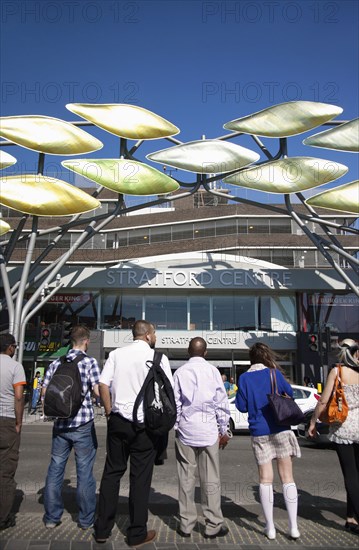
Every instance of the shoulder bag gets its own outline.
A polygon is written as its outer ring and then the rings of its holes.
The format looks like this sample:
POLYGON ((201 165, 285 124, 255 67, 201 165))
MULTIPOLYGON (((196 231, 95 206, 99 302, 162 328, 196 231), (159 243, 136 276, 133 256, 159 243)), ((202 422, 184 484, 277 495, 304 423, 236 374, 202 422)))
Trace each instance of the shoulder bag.
POLYGON ((319 417, 319 419, 321 422, 342 424, 346 419, 348 415, 348 407, 344 392, 342 385, 341 376, 341 365, 336 365, 336 378, 335 380, 332 394, 327 404, 326 408, 319 417))
POLYGON ((271 394, 268 394, 268 400, 277 425, 284 426, 296 425, 304 420, 304 415, 301 410, 292 397, 286 394, 279 394, 278 390, 276 374, 276 370, 271 368, 270 370, 271 384, 271 394))

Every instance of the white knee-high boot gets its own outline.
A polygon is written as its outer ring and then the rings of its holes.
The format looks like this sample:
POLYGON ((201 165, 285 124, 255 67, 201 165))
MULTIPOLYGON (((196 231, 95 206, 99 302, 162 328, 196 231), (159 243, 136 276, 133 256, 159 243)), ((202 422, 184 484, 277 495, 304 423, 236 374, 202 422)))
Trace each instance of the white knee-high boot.
POLYGON ((276 538, 276 532, 273 520, 273 484, 259 484, 259 490, 260 500, 262 507, 266 523, 265 533, 268 538, 272 540, 276 538))
POLYGON ((300 537, 300 535, 297 524, 297 519, 298 497, 297 488, 295 482, 283 484, 283 495, 288 515, 289 529, 289 533, 290 537, 295 539, 300 537))

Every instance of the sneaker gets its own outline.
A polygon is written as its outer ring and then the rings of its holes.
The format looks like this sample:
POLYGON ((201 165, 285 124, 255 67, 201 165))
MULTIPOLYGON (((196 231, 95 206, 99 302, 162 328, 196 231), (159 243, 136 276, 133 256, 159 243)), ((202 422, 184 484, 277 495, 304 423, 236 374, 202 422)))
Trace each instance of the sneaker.
POLYGON ((80 524, 78 524, 78 527, 83 530, 85 531, 86 530, 90 529, 94 527, 94 524, 90 524, 89 526, 84 526, 80 524))
POLYGON ((58 523, 52 522, 47 522, 49 523, 45 523, 45 527, 48 529, 53 529, 60 525, 62 523, 60 522, 56 522, 58 523))

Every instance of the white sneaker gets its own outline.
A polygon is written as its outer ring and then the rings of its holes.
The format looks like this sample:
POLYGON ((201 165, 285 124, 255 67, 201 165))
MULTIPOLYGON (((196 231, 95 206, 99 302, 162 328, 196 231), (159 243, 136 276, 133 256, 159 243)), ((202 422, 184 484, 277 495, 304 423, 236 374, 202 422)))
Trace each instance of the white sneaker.
POLYGON ((289 537, 292 539, 296 539, 300 538, 300 533, 298 529, 299 528, 291 528, 289 532, 289 537))
POLYGON ((276 530, 273 526, 273 528, 267 529, 266 527, 265 532, 266 537, 270 540, 272 540, 276 539, 276 530))
POLYGON ((45 415, 41 415, 40 418, 41 419, 43 420, 45 417, 45 415))

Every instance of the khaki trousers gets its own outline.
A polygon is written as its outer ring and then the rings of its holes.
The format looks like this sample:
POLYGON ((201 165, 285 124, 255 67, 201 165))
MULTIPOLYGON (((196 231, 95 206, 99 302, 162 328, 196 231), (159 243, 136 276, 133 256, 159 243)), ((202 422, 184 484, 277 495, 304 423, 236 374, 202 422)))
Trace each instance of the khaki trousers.
POLYGON ((177 436, 176 439, 176 457, 179 487, 179 504, 180 528, 186 533, 190 533, 193 529, 197 520, 197 513, 195 501, 195 479, 197 467, 200 481, 202 511, 205 519, 205 534, 212 535, 218 533, 223 523, 223 517, 221 509, 221 494, 219 460, 219 453, 218 440, 214 445, 206 447, 194 447, 183 444, 177 436))

